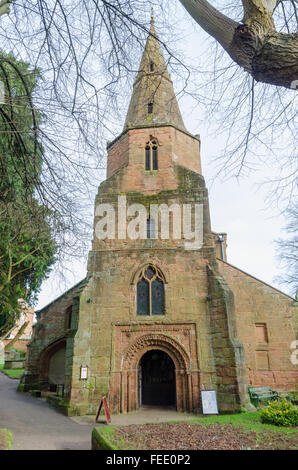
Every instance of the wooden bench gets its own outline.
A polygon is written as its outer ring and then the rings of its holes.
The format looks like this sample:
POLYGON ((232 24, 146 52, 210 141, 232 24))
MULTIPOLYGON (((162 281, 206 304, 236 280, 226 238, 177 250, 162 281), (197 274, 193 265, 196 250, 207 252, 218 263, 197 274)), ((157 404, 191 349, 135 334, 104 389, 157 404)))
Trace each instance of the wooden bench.
POLYGON ((267 403, 268 401, 277 400, 279 397, 278 392, 274 391, 269 387, 261 387, 257 388, 249 387, 248 389, 251 401, 252 402, 254 406, 258 407, 260 403, 267 403))

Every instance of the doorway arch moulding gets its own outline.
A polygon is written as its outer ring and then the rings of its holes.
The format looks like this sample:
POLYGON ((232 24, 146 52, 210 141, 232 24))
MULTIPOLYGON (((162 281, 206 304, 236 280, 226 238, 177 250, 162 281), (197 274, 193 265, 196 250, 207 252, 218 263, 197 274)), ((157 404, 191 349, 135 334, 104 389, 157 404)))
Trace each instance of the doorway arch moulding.
POLYGON ((192 376, 190 368, 190 359, 188 354, 180 343, 173 338, 164 334, 150 333, 140 337, 131 345, 127 349, 122 356, 121 365, 121 376, 120 385, 121 403, 120 412, 128 412, 138 409, 138 367, 141 359, 145 353, 151 350, 159 350, 168 354, 173 361, 175 368, 176 392, 176 397, 177 411, 193 411, 193 398, 192 376))

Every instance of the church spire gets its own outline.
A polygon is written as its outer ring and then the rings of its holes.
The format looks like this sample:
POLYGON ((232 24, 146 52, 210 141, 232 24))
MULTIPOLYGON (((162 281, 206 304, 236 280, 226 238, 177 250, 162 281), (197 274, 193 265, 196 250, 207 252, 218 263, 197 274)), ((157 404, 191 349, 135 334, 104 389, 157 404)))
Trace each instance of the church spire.
POLYGON ((184 131, 186 131, 175 94, 172 81, 165 62, 155 29, 153 12, 152 10, 151 21, 151 26, 144 52, 141 61, 138 73, 135 80, 133 91, 128 111, 125 122, 124 129, 138 127, 151 127, 155 125, 163 125, 170 124, 184 131))

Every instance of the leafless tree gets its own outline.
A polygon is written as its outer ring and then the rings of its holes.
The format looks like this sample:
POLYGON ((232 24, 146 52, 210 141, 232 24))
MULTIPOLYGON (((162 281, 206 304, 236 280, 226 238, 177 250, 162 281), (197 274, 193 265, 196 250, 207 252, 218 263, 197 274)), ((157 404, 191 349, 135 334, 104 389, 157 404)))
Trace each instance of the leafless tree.
POLYGON ((259 169, 265 170, 268 178, 260 183, 267 186, 267 203, 271 205, 276 204, 282 212, 297 196, 298 170, 298 158, 295 144, 297 109, 297 92, 295 88, 298 64, 297 60, 298 34, 293 32, 297 29, 297 2, 289 0, 271 1, 263 0, 249 1, 233 0, 224 3, 216 0, 211 1, 212 6, 204 0, 180 0, 203 29, 214 39, 212 43, 214 53, 210 54, 210 42, 204 56, 203 71, 195 80, 200 86, 190 86, 189 91, 200 100, 204 100, 206 112, 204 119, 210 122, 215 136, 224 138, 222 147, 213 158, 217 169, 214 178, 220 176, 224 179, 233 177, 239 178, 259 169), (261 66, 262 54, 266 50, 268 41, 272 41, 271 47, 284 54, 284 65, 281 59, 276 59, 273 51, 266 53, 267 65, 261 66), (280 37, 284 42, 294 47, 286 56, 286 49, 277 46, 280 37), (267 73, 267 77, 263 76, 258 69, 257 64, 267 73), (248 47, 248 33, 254 37, 248 47), (283 78, 288 72, 288 82, 281 83, 283 78), (270 81, 269 75, 274 74, 274 79, 270 81), (249 56, 243 58, 245 51, 249 56), (259 62, 255 62, 255 55, 259 62))
POLYGON ((277 241, 277 246, 281 268, 283 273, 279 276, 277 280, 286 286, 294 296, 298 291, 298 201, 289 207, 285 214, 288 221, 287 225, 285 229, 287 236, 277 241))

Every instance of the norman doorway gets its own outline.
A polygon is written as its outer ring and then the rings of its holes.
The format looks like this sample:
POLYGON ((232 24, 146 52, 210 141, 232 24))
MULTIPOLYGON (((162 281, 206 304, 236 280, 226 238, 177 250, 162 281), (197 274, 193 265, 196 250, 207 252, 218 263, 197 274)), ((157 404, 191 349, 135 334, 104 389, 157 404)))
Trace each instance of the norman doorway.
POLYGON ((173 361, 168 354, 160 350, 150 350, 143 355, 140 361, 138 371, 139 406, 147 405, 152 406, 161 406, 176 407, 176 395, 175 372, 175 367, 173 361))

